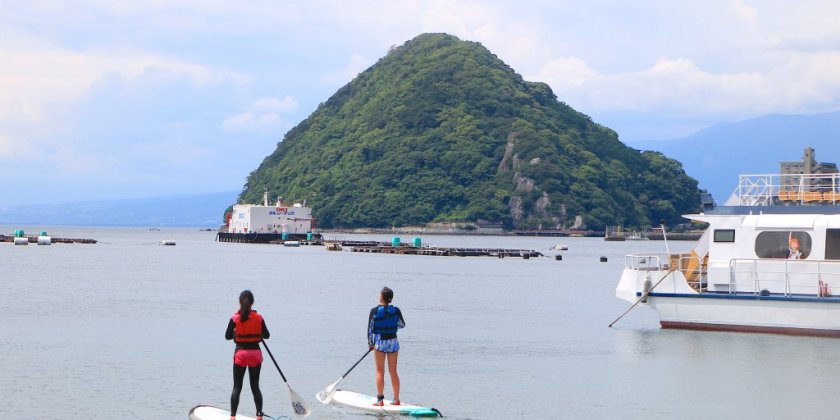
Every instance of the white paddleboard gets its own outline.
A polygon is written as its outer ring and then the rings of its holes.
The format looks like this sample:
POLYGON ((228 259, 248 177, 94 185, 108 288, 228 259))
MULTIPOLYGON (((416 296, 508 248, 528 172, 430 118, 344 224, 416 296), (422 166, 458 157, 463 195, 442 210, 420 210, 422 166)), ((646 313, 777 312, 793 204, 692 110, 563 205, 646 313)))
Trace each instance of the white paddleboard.
MULTIPOLYGON (((189 413, 189 420, 230 420, 230 410, 207 405, 200 405, 191 409, 189 413)), ((256 420, 256 418, 239 414, 237 414, 235 418, 237 420, 256 420)))
POLYGON ((402 403, 399 405, 391 405, 392 401, 386 399, 383 406, 376 406, 373 404, 377 401, 374 396, 366 395, 350 391, 340 389, 335 391, 334 396, 330 403, 334 405, 373 413, 396 414, 413 416, 418 417, 437 417, 442 415, 437 409, 402 403))

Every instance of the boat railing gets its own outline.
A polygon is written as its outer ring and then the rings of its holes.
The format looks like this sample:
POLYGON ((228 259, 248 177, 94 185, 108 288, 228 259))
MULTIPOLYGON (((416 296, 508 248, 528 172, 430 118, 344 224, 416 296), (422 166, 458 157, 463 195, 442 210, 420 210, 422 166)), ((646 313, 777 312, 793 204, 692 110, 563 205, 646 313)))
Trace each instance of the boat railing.
POLYGON ((806 204, 811 205, 830 204, 835 205, 840 203, 840 173, 820 173, 818 174, 754 174, 740 175, 738 187, 735 191, 739 206, 768 206, 782 204, 806 204))
POLYGON ((832 285, 840 285, 840 260, 799 260, 777 259, 731 259, 729 266, 730 277, 728 288, 728 294, 749 293, 756 295, 783 294, 785 296, 802 295, 830 296, 832 285))
POLYGON ((707 260, 696 255, 687 254, 630 254, 625 257, 625 268, 628 269, 642 271, 666 271, 672 268, 682 273, 691 288, 697 291, 704 291, 706 286, 707 260))
POLYGON ((644 271, 658 271, 663 269, 667 269, 667 267, 663 267, 661 261, 666 261, 667 259, 665 254, 630 254, 625 256, 625 269, 644 271))

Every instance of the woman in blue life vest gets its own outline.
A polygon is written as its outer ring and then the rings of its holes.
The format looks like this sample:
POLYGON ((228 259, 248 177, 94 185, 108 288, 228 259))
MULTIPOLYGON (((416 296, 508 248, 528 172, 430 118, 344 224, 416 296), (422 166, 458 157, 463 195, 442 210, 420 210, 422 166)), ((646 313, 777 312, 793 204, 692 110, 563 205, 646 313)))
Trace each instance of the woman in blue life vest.
POLYGON ((376 371, 377 402, 373 405, 384 406, 384 367, 387 359, 389 373, 394 394, 392 405, 400 405, 400 382, 397 370, 398 352, 400 348, 397 338, 397 330, 404 327, 405 323, 401 311, 397 307, 390 305, 393 298, 393 291, 385 286, 380 293, 379 305, 371 309, 368 322, 368 344, 370 349, 374 350, 376 371))
POLYGON ((230 318, 225 334, 226 340, 233 340, 236 344, 233 363, 233 373, 234 385, 231 397, 231 420, 235 419, 246 370, 247 370, 256 408, 257 420, 262 420, 262 410, 263 400, 259 385, 260 370, 263 359, 259 344, 264 339, 268 339, 270 334, 261 315, 251 308, 255 298, 250 290, 244 290, 239 297, 240 309, 230 318))

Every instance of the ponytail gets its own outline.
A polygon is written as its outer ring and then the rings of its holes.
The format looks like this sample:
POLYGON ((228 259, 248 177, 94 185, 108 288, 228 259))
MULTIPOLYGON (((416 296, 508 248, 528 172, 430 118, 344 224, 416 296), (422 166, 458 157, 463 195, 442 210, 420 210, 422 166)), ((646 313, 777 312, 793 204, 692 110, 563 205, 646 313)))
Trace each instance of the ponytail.
POLYGON ((249 290, 245 290, 241 292, 239 297, 240 307, 239 312, 240 318, 243 322, 248 320, 251 312, 251 308, 254 302, 254 298, 253 293, 249 290))

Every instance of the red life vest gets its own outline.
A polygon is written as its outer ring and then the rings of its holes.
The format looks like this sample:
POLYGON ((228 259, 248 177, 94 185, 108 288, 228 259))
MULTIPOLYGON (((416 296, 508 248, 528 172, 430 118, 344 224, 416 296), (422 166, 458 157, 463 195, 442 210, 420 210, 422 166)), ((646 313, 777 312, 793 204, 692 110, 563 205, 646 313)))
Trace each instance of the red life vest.
POLYGON ((231 318, 235 324, 234 331, 234 343, 259 343, 262 339, 262 330, 263 318, 255 310, 251 310, 247 321, 242 321, 238 310, 231 318))

